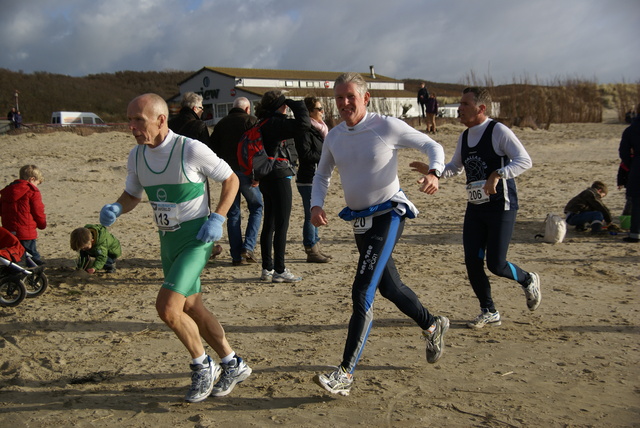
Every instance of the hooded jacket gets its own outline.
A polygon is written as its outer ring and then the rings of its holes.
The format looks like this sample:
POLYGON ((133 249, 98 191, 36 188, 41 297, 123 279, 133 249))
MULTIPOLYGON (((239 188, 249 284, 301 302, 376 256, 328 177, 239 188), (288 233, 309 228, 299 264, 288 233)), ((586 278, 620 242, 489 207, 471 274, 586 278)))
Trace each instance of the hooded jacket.
POLYGON ((37 229, 45 229, 47 225, 45 212, 40 191, 37 187, 25 180, 19 179, 10 184, 0 191, 0 215, 2 218, 2 226, 8 230, 17 237, 20 241, 37 239, 37 229))
MULTIPOLYGON (((260 120, 269 119, 261 129, 265 151, 270 156, 274 156, 281 142, 284 140, 286 148, 289 150, 291 164, 296 165, 298 160, 298 154, 295 146, 294 137, 309 130, 311 127, 309 113, 303 101, 296 101, 288 99, 284 102, 292 111, 294 118, 290 119, 286 115, 276 111, 266 113, 263 117, 259 117, 260 120)), ((264 178, 275 178, 275 174, 271 173, 264 178)))
POLYGON ((89 255, 96 258, 93 265, 94 269, 99 270, 103 268, 107 261, 107 258, 118 259, 121 255, 121 245, 118 239, 108 231, 106 227, 99 224, 87 224, 84 227, 90 230, 94 242, 92 248, 85 252, 89 255))

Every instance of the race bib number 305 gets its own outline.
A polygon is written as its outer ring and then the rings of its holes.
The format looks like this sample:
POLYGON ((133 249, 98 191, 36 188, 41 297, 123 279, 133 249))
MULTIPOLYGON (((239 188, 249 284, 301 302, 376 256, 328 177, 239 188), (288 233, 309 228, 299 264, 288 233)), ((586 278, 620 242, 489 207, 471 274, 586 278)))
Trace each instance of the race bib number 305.
POLYGON ((367 231, 372 227, 372 216, 368 216, 366 217, 355 218, 352 222, 353 229, 355 234, 363 234, 367 231))
POLYGON ((468 202, 474 204, 481 204, 489 202, 489 195, 485 193, 483 188, 487 180, 481 180, 479 181, 475 181, 467 184, 466 188, 468 195, 468 202))
POLYGON ((164 231, 174 231, 180 229, 180 224, 177 219, 178 209, 177 204, 173 203, 159 202, 149 202, 154 212, 154 219, 159 230, 164 231))

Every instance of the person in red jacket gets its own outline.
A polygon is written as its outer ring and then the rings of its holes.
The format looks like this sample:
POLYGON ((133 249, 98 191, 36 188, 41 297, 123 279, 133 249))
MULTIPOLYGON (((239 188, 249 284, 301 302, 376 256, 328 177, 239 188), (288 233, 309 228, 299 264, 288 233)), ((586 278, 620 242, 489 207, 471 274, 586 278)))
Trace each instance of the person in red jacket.
POLYGON ((26 165, 20 168, 19 178, 0 191, 0 215, 2 219, 2 226, 19 239, 26 251, 30 253, 34 262, 39 265, 45 264, 36 248, 37 229, 46 229, 46 216, 41 194, 38 187, 44 180, 42 173, 35 165, 26 165))

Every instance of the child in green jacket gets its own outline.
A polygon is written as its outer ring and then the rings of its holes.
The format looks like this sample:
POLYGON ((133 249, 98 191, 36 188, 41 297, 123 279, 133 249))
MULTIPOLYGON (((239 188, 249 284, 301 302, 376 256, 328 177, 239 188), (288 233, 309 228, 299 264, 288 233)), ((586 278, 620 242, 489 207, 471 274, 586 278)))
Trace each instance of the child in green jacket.
POLYGON ((88 224, 83 227, 78 228, 72 231, 70 241, 71 249, 79 252, 79 255, 76 267, 92 274, 97 270, 104 269, 106 273, 113 273, 117 270, 115 260, 121 256, 121 246, 119 240, 107 230, 107 228, 99 224, 88 224))

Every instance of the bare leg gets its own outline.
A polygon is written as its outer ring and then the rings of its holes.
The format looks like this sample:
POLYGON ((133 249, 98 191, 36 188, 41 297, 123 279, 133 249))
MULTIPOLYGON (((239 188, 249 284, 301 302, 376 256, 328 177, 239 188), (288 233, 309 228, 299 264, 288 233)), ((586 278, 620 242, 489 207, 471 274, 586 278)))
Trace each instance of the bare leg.
POLYGON ((217 319, 203 304, 201 292, 191 296, 187 299, 184 311, 197 325, 200 335, 212 348, 216 352, 220 358, 222 358, 232 353, 232 349, 227 341, 224 330, 222 326, 217 319))

